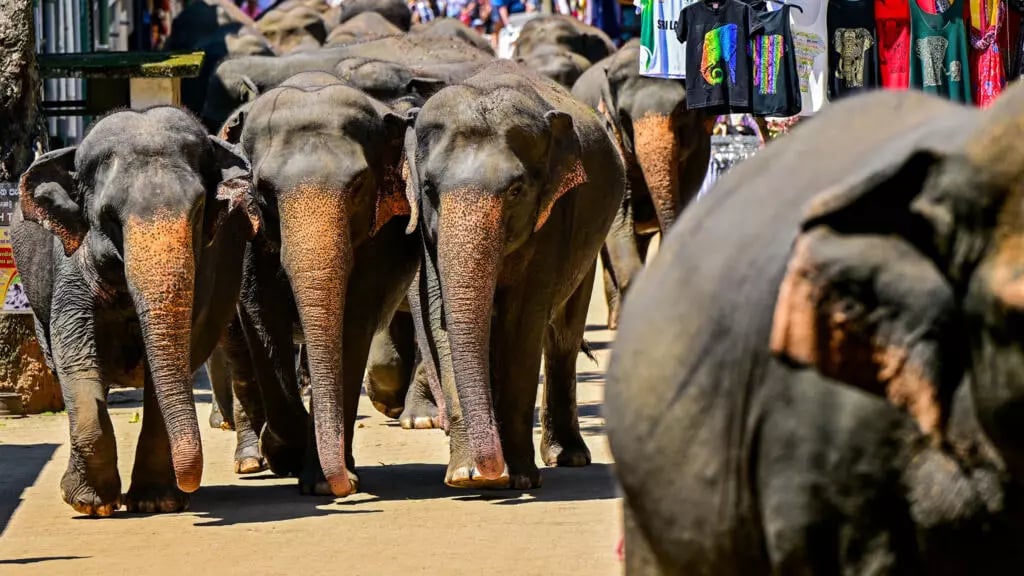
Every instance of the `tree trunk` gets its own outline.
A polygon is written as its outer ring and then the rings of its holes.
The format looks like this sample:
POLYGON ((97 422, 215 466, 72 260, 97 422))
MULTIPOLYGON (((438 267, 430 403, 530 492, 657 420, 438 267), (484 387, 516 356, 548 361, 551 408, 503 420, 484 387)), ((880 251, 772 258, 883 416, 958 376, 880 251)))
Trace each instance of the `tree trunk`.
MULTIPOLYGON (((44 122, 40 113, 41 87, 34 51, 35 45, 32 0, 0 0, 0 182, 16 182, 22 173, 32 162, 37 141, 45 142, 46 135, 44 122)), ((35 337, 32 316, 25 314, 0 315, 0 392, 20 392, 26 413, 63 410, 63 400, 56 377, 47 367, 40 347, 35 337)))

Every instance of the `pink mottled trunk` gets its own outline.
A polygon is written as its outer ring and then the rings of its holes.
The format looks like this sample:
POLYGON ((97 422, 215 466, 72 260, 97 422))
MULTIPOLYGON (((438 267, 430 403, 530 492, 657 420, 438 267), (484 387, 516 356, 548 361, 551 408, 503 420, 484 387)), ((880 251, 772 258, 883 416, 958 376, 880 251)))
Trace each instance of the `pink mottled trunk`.
POLYGON ((674 222, 679 209, 680 181, 680 147, 674 133, 671 117, 663 115, 648 115, 634 122, 634 140, 635 156, 644 176, 656 211, 662 233, 666 232, 674 222))

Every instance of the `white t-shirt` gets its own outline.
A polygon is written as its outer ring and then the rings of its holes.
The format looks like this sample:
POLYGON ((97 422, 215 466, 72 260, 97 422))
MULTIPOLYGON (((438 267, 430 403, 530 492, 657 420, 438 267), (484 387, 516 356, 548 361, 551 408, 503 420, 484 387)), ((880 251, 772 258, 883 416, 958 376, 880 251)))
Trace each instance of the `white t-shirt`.
POLYGON ((685 44, 678 41, 676 31, 679 15, 683 8, 693 3, 696 0, 634 0, 634 5, 638 10, 641 20, 641 47, 639 64, 641 75, 664 78, 685 78, 685 44))
MULTIPOLYGON (((787 0, 787 4, 802 7, 803 13, 793 7, 789 10, 792 36, 797 63, 797 70, 802 100, 801 116, 811 116, 820 110, 827 100, 828 65, 827 42, 827 0, 787 0)), ((778 4, 769 1, 769 7, 774 10, 780 8, 778 4)))

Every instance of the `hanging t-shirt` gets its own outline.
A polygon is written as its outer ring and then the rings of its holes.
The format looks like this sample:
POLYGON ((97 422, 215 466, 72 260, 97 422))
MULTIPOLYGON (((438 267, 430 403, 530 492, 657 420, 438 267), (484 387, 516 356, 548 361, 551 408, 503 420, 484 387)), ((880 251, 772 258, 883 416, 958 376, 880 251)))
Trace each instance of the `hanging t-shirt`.
POLYGON ((685 46, 675 39, 678 22, 678 16, 684 8, 697 0, 634 0, 634 5, 639 9, 641 22, 639 69, 641 75, 664 78, 685 78, 685 46))
POLYGON ((968 50, 961 0, 956 0, 950 9, 940 14, 929 14, 920 7, 917 0, 910 0, 911 22, 911 46, 910 85, 925 92, 944 97, 954 101, 972 103, 972 97, 969 83, 968 50))
POLYGON ((1005 87, 1004 54, 999 45, 999 41, 1006 22, 1006 6, 1004 0, 968 0, 969 28, 971 41, 970 64, 974 102, 980 107, 987 107, 993 103, 1005 87))
POLYGON ((753 106, 753 113, 762 116, 789 117, 799 113, 802 105, 796 67, 796 59, 790 27, 789 11, 794 8, 789 5, 784 5, 778 10, 755 13, 762 26, 762 32, 750 40, 749 51, 752 62, 753 106))
POLYGON ((688 109, 709 109, 713 112, 750 112, 752 98, 750 61, 745 51, 751 35, 759 32, 761 25, 750 6, 738 0, 703 0, 688 6, 681 11, 677 31, 678 42, 686 42, 686 80, 688 109))
POLYGON ((910 27, 910 17, 908 0, 875 0, 875 13, 879 46, 880 82, 883 87, 895 90, 901 90, 909 87, 910 27))
MULTIPOLYGON (((827 81, 827 19, 826 0, 787 0, 786 4, 794 7, 788 11, 796 64, 796 70, 802 102, 800 116, 811 116, 826 103, 827 81)), ((768 3, 773 10, 783 7, 776 3, 768 3)))
POLYGON ((830 79, 829 84, 829 98, 833 100, 873 89, 879 86, 878 57, 878 47, 874 9, 874 0, 830 0, 828 6, 828 30, 830 79))

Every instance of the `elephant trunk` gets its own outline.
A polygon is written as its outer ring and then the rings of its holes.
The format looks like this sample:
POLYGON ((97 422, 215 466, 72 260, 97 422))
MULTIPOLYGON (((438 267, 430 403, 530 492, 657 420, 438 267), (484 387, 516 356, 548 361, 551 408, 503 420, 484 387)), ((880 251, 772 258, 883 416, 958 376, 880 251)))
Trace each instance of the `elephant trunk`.
POLYGON ((138 315, 156 398, 168 433, 172 462, 178 487, 189 494, 200 487, 203 465, 202 445, 191 387, 190 349, 195 279, 195 257, 193 249, 193 227, 187 218, 159 212, 147 221, 131 217, 125 226, 124 253, 127 284, 138 315))
POLYGON ((348 197, 339 190, 313 185, 302 185, 282 195, 278 202, 281 219, 281 262, 292 286, 305 338, 312 392, 311 409, 313 413, 317 449, 321 466, 333 494, 340 497, 353 493, 355 488, 346 468, 346 434, 344 416, 342 369, 342 342, 346 291, 353 258, 350 234, 347 224, 348 197))
POLYGON ((504 244, 505 230, 501 199, 483 192, 474 190, 455 190, 441 195, 438 240, 438 266, 452 358, 459 408, 453 412, 451 426, 457 425, 457 419, 462 418, 468 431, 470 455, 477 475, 486 480, 498 480, 505 472, 505 464, 492 401, 489 372, 489 345, 492 307, 504 244))
POLYGON ((634 149, 637 162, 644 176, 659 222, 660 232, 665 233, 671 226, 681 208, 680 201, 680 180, 679 165, 681 152, 679 143, 674 133, 672 119, 669 115, 650 114, 634 121, 634 149))

